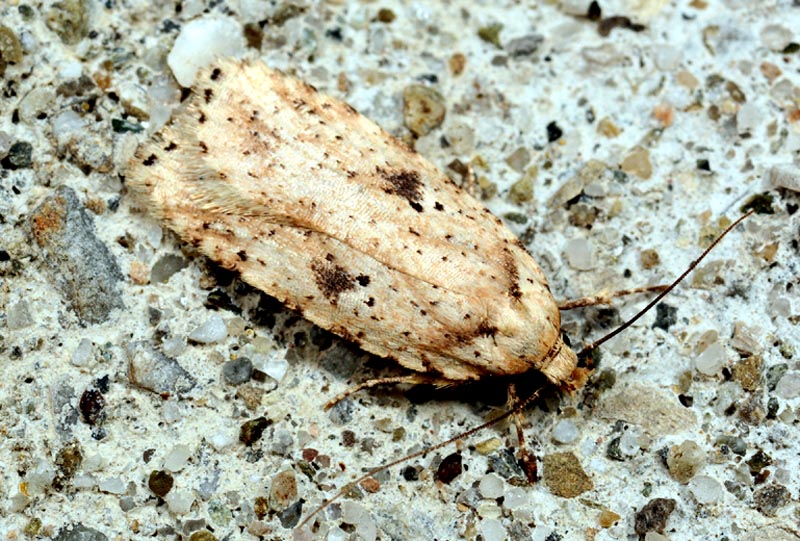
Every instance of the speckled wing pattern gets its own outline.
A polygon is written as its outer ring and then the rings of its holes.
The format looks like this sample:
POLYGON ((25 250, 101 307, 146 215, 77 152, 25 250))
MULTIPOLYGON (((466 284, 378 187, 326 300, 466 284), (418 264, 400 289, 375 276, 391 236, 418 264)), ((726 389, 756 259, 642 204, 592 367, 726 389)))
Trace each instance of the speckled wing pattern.
POLYGON ((557 383, 568 381, 575 364, 574 353, 561 342, 559 313, 539 267, 503 223, 425 159, 345 103, 316 91, 313 87, 256 62, 220 61, 200 73, 191 98, 171 123, 138 149, 126 175, 129 186, 169 227, 220 265, 239 272, 243 280, 301 312, 306 318, 380 356, 392 358, 412 370, 455 381, 476 379, 491 374, 517 374, 536 367, 557 383))

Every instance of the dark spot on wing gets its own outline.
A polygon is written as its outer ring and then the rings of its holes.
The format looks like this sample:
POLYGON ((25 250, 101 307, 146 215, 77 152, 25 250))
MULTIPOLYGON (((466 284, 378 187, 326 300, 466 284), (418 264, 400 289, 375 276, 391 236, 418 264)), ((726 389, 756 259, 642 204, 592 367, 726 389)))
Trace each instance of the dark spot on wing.
POLYGON ((143 165, 148 167, 153 165, 157 160, 157 156, 154 154, 150 154, 142 163, 143 163, 143 165))
POLYGON ((419 204, 422 198, 422 184, 419 175, 416 171, 388 171, 379 167, 375 170, 384 179, 384 191, 390 194, 400 196, 407 200, 412 207, 420 213, 422 208, 419 204))
POLYGON ((370 282, 370 277, 365 275, 360 275, 356 277, 356 279, 361 287, 366 287, 370 282))
POLYGON ((311 264, 311 269, 314 274, 316 284, 319 289, 332 305, 336 305, 340 294, 346 291, 354 289, 356 280, 353 277, 344 267, 337 265, 333 262, 333 256, 330 256, 324 260, 314 260, 311 264))
POLYGON ((221 70, 218 68, 214 68, 211 74, 210 79, 215 81, 219 79, 219 78, 222 74, 221 70))

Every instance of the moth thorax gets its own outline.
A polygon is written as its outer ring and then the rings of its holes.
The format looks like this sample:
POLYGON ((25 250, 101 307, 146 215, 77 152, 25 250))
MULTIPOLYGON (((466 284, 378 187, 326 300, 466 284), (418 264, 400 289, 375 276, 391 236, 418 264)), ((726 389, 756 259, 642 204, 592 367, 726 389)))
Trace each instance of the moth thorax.
POLYGON ((560 387, 563 391, 572 392, 582 387, 585 383, 589 373, 589 370, 577 367, 577 355, 570 347, 563 343, 562 337, 559 337, 551 350, 551 353, 543 360, 541 365, 537 369, 543 373, 551 382, 560 387))

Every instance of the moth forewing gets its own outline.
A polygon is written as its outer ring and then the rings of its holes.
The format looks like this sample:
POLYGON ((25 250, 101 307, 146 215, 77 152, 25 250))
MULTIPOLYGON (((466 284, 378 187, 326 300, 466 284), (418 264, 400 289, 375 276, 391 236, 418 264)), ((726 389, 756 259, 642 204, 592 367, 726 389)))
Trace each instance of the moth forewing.
POLYGON ((220 265, 240 273, 242 279, 302 313, 304 317, 379 356, 393 358, 405 368, 448 381, 476 380, 489 375, 511 375, 537 369, 562 388, 573 389, 583 383, 575 355, 560 339, 560 314, 542 271, 513 234, 495 216, 421 156, 343 102, 320 93, 307 84, 257 63, 222 61, 200 72, 190 100, 167 127, 139 148, 128 169, 127 184, 178 235, 220 265))

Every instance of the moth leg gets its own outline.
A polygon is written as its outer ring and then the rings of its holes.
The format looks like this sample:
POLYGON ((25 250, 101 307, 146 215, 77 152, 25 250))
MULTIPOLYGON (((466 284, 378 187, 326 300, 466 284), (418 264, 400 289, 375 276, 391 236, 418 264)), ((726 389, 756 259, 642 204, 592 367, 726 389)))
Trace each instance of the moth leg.
POLYGON ((519 462, 524 471, 529 483, 534 484, 538 479, 538 468, 535 455, 526 445, 523 429, 523 413, 517 409, 520 402, 516 390, 516 385, 513 383, 509 383, 508 388, 508 408, 514 411, 513 417, 518 439, 519 462))
POLYGON ((410 375, 401 376, 378 378, 368 380, 347 389, 330 400, 325 404, 324 409, 327 410, 351 395, 361 390, 380 385, 391 384, 451 384, 451 380, 443 380, 440 378, 434 378, 421 374, 408 374, 410 375))
POLYGON ((656 285, 654 286, 647 286, 610 292, 604 292, 596 295, 570 300, 562 301, 558 303, 558 308, 563 311, 581 307, 603 304, 610 304, 612 298, 641 293, 656 292, 661 292, 667 289, 669 285, 656 285))

